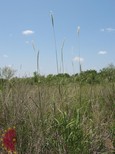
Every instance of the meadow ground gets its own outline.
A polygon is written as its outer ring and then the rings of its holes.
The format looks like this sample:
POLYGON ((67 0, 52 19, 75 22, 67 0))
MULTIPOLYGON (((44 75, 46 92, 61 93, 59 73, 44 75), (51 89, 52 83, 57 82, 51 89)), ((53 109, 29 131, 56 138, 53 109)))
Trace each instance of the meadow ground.
MULTIPOLYGON (((0 126, 1 132, 9 127, 16 126, 17 140, 16 148, 19 154, 97 154, 109 154, 114 153, 115 139, 115 83, 97 84, 85 84, 81 85, 77 82, 64 84, 60 83, 52 84, 32 84, 25 82, 15 80, 15 82, 8 81, 1 86, 0 95, 0 126)), ((3 149, 0 150, 3 151, 3 149)))

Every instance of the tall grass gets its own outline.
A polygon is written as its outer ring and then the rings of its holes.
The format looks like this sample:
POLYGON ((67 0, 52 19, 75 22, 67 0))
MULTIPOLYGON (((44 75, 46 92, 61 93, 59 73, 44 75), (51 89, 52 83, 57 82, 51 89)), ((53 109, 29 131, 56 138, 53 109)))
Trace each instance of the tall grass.
POLYGON ((77 27, 78 40, 79 41, 78 44, 79 56, 79 72, 81 73, 82 70, 81 65, 81 57, 80 44, 80 26, 77 27))
POLYGON ((61 61, 62 69, 62 73, 64 73, 64 61, 63 50, 65 42, 65 39, 62 44, 61 51, 61 61))
POLYGON ((58 75, 59 72, 58 59, 57 46, 56 38, 55 31, 54 18, 52 12, 50 12, 51 20, 53 31, 54 39, 55 51, 56 59, 57 73, 58 75))
POLYGON ((36 69, 37 67, 36 71, 38 75, 40 75, 40 71, 39 62, 40 61, 39 58, 40 60, 39 56, 40 52, 39 49, 36 49, 35 44, 32 40, 32 45, 34 52, 35 50, 36 58, 36 69))
MULTIPOLYGON (((114 82, 103 84, 104 83, 96 84, 82 84, 81 79, 81 74, 80 49, 80 42, 79 45, 79 82, 74 81, 72 82, 68 82, 64 81, 65 84, 62 84, 60 80, 54 82, 56 84, 38 83, 37 84, 28 82, 18 79, 6 81, 2 83, 2 86, 0 86, 0 128, 2 131, 6 128, 16 126, 17 138, 17 146, 16 148, 19 154, 98 154, 96 153, 105 154, 103 153, 111 154, 115 152, 115 110, 115 84, 114 82)), ((54 18, 51 12, 51 18, 53 30, 55 46, 55 50, 57 70, 57 74, 59 73, 58 62, 58 57, 56 41, 54 23, 54 18)), ((61 50, 61 58, 62 70, 64 74, 64 66, 63 53, 64 41, 61 50)), ((40 74, 39 65, 39 49, 37 52, 37 73, 40 74)), ((35 52, 36 50, 34 43, 32 45, 35 52)), ((80 27, 78 27, 78 38, 80 31, 80 27)), ((1 152, 4 150, 0 149, 0 151, 1 152)))
POLYGON ((115 84, 97 85, 93 85, 92 87, 89 85, 82 85, 82 93, 81 104, 79 101, 79 87, 75 88, 74 84, 78 85, 77 83, 70 83, 60 86, 60 91, 58 85, 32 85, 28 83, 16 80, 15 82, 9 82, 5 83, 5 84, 0 92, 0 128, 4 129, 15 125, 17 133, 17 149, 18 153, 31 154, 77 154, 75 153, 81 154, 102 153, 106 152, 107 154, 114 152, 115 138, 115 122, 114 120, 115 114, 114 110, 115 106, 115 84))

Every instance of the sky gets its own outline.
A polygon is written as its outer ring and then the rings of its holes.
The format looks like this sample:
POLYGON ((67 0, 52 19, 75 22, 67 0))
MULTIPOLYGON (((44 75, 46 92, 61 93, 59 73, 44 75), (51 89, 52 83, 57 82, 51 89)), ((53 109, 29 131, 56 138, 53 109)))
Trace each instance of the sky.
POLYGON ((59 73, 67 73, 71 74, 79 72, 79 61, 83 71, 87 70, 94 69, 98 71, 107 66, 111 64, 115 65, 115 4, 115 0, 9 0, 1 0, 0 3, 0 68, 7 66, 12 68, 16 70, 16 76, 31 76, 33 72, 37 71, 37 54, 39 50, 39 73, 42 75, 54 74, 59 73), (57 70, 56 55, 57 51, 58 71, 57 70), (52 24, 51 15, 53 16, 54 28, 52 24), (62 67, 62 56, 63 54, 63 63, 64 67, 62 67))

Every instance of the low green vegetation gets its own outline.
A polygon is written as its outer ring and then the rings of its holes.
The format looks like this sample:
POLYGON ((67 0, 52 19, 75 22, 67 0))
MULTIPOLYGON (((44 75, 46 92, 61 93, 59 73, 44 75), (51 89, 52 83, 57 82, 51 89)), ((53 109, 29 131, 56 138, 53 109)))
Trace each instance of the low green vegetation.
POLYGON ((98 153, 103 154, 111 154, 115 152, 115 85, 115 67, 112 65, 107 66, 109 67, 103 69, 98 72, 94 70, 90 70, 83 72, 80 74, 68 75, 70 74, 63 74, 43 76, 38 75, 34 72, 34 76, 30 78, 16 78, 6 79, 1 76, 0 83, 0 129, 3 130, 9 127, 16 126, 17 138, 17 148, 18 153, 23 154, 94 154, 98 153))

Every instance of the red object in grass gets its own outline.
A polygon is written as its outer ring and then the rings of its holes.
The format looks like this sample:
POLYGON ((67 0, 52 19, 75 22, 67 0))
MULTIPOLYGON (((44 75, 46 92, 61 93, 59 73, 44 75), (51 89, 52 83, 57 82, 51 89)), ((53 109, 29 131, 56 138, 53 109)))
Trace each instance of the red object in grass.
POLYGON ((15 128, 9 128, 3 135, 2 142, 5 149, 5 150, 13 152, 15 152, 16 148, 15 150, 16 140, 16 132, 15 128))

